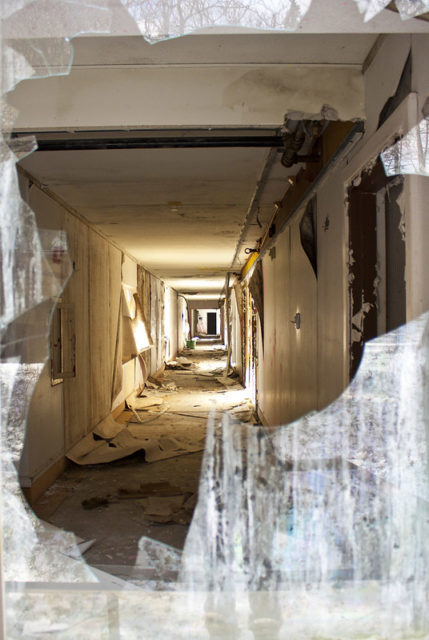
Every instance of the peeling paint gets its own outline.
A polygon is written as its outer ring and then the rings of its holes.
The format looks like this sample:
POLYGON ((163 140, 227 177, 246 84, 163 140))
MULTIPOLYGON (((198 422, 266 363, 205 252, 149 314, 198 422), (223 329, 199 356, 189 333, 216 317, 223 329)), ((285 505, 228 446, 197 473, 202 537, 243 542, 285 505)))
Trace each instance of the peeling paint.
POLYGON ((364 319, 366 315, 374 305, 367 302, 363 302, 361 309, 352 317, 352 342, 360 342, 362 338, 364 319))
POLYGON ((382 279, 380 275, 380 265, 378 262, 376 265, 377 275, 373 282, 373 290, 374 296, 376 299, 376 304, 377 310, 380 306, 379 301, 379 297, 380 299, 379 292, 380 284, 382 283, 382 279))
POLYGON ((348 265, 351 266, 355 264, 355 260, 353 254, 353 249, 349 248, 348 253, 348 265))
MULTIPOLYGON (((400 211, 401 216, 398 226, 399 232, 400 230, 402 240, 405 242, 406 236, 406 222, 405 201, 405 197, 404 190, 402 190, 399 196, 396 201, 400 211)), ((395 186, 403 183, 403 178, 401 177, 388 185, 387 190, 388 197, 390 198, 390 189, 395 186)))

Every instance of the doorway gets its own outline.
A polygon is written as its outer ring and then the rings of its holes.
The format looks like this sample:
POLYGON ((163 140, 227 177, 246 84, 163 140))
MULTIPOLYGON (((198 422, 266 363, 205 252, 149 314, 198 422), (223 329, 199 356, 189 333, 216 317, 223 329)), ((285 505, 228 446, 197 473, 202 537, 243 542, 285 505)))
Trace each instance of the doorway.
POLYGON ((405 247, 405 226, 399 203, 403 188, 403 177, 399 176, 387 178, 379 158, 373 167, 363 170, 348 190, 349 208, 349 294, 350 316, 349 330, 350 334, 350 379, 355 376, 361 360, 365 343, 375 337, 396 328, 406 322, 405 247))
POLYGON ((217 316, 216 312, 208 312, 207 315, 207 334, 210 335, 217 335, 217 316))

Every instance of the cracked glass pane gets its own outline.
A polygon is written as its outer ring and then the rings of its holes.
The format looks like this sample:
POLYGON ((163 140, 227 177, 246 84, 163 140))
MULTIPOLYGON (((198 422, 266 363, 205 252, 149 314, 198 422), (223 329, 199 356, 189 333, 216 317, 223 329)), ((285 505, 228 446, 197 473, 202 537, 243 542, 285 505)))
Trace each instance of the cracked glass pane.
POLYGON ((429 615, 425 603, 429 585, 429 552, 426 542, 429 532, 428 445, 427 393, 425 387, 429 348, 429 313, 421 318, 366 344, 364 360, 354 381, 339 399, 323 411, 309 415, 285 427, 274 428, 234 426, 226 415, 220 427, 212 424, 207 439, 197 508, 183 553, 181 580, 192 591, 209 593, 210 610, 226 624, 239 629, 243 594, 248 592, 251 615, 247 623, 252 629, 253 608, 260 592, 266 592, 263 609, 267 627, 281 629, 280 638, 325 637, 354 637, 401 638, 427 630, 429 615))
POLYGON ((387 177, 402 174, 411 174, 425 176, 429 176, 429 119, 425 118, 416 126, 391 146, 381 153, 381 157, 387 177))
POLYGON ((395 0, 396 5, 400 13, 402 19, 407 19, 419 16, 429 11, 429 0, 395 0))
POLYGON ((356 3, 361 14, 363 14, 365 22, 369 21, 387 7, 391 0, 354 0, 356 3))
MULTIPOLYGON (((17 467, 24 454, 26 421, 34 388, 46 364, 52 309, 72 271, 63 230, 38 230, 33 212, 20 196, 16 162, 36 149, 35 137, 9 138, 17 114, 2 102, 1 111, 0 168, 3 182, 0 197, 1 303, 1 470, 2 580, 6 586, 7 638, 57 637, 87 639, 112 637, 179 638, 270 638, 351 638, 374 637, 386 640, 425 637, 429 622, 427 602, 429 567, 428 532, 428 315, 367 345, 363 362, 355 381, 339 399, 323 411, 280 428, 249 427, 213 417, 209 427, 197 506, 183 554, 146 536, 139 541, 135 581, 126 582, 90 568, 82 559, 83 549, 74 535, 41 522, 27 505, 18 482, 17 467)), ((104 0, 2 0, 2 95, 12 90, 19 81, 69 73, 73 58, 72 37, 83 33, 109 34, 115 2, 104 0)), ((120 0, 147 39, 153 41, 220 26, 294 31, 310 8, 311 0, 276 2, 161 2, 120 0)), ((411 172, 429 176, 427 119, 381 155, 388 175, 411 172)), ((416 16, 429 9, 427 1, 396 0, 402 18, 416 16)), ((367 21, 388 5, 387 1, 356 0, 367 21)))
MULTIPOLYGON (((395 3, 402 19, 408 19, 416 17, 425 13, 429 10, 429 0, 395 0, 395 3)), ((359 10, 364 16, 365 22, 370 20, 377 15, 391 3, 391 0, 354 0, 357 4, 359 10)))
MULTIPOLYGON (((2 177, 0 216, 1 276, 0 283, 1 309, 1 354, 0 373, 1 395, 1 511, 2 553, 1 580, 7 582, 9 591, 6 601, 7 636, 11 638, 28 637, 47 629, 51 632, 56 606, 54 602, 41 597, 37 606, 37 621, 22 618, 21 613, 25 609, 24 594, 30 583, 57 582, 64 579, 70 583, 98 581, 87 566, 70 558, 70 549, 78 553, 74 534, 55 530, 36 518, 24 498, 18 481, 17 470, 22 456, 28 410, 33 393, 48 356, 48 339, 52 309, 71 273, 66 234, 62 230, 38 229, 33 212, 20 196, 16 163, 37 148, 35 138, 30 135, 18 140, 9 138, 17 114, 3 100, 1 107, 0 170, 2 177)), ((36 2, 2 2, 2 64, 1 87, 3 96, 25 78, 43 77, 69 72, 72 59, 72 49, 68 37, 88 31, 104 32, 109 30, 110 12, 99 3, 46 1, 36 2)))

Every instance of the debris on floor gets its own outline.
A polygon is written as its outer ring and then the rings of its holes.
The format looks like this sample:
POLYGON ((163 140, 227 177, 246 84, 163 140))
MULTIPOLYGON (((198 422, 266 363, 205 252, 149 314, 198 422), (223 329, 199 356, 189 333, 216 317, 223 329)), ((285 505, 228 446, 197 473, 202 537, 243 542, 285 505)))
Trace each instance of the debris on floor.
POLYGON ((130 421, 117 435, 113 438, 108 439, 94 438, 94 434, 90 434, 80 443, 67 453, 67 458, 79 465, 90 465, 105 464, 131 455, 139 451, 144 452, 145 461, 149 463, 164 459, 204 450, 204 439, 202 435, 196 440, 191 440, 183 437, 179 438, 166 435, 165 431, 149 437, 146 425, 130 421))
MULTIPOLYGON (((113 438, 123 429, 123 425, 118 422, 110 415, 103 420, 94 428, 93 433, 101 439, 106 439, 113 438)), ((83 439, 77 446, 82 445, 85 451, 86 445, 84 443, 85 439, 83 439)), ((88 445, 89 447, 89 440, 88 445)))
POLYGON ((109 416, 67 453, 71 465, 51 489, 57 496, 50 506, 49 522, 77 534, 81 542, 96 539, 97 543, 85 550, 85 559, 89 564, 140 586, 149 582, 156 588, 164 588, 169 581, 173 581, 198 496, 199 477, 209 415, 215 411, 215 420, 223 412, 228 412, 235 420, 255 424, 254 408, 234 371, 225 376, 226 350, 206 348, 202 339, 196 349, 187 351, 147 381, 141 395, 129 398, 128 407, 116 420, 109 416))
POLYGON ((148 384, 152 385, 156 388, 162 387, 164 374, 160 374, 156 376, 154 375, 149 376, 147 381, 146 384, 148 387, 148 384))
POLYGON ((77 539, 77 547, 71 549, 65 554, 69 557, 77 560, 87 552, 95 543, 97 539, 92 539, 87 541, 83 541, 79 542, 77 539))
POLYGON ((137 410, 142 410, 156 406, 159 406, 163 404, 163 399, 152 396, 132 396, 126 400, 126 405, 130 408, 137 410))
POLYGON ((158 483, 150 483, 142 484, 137 487, 120 487, 118 491, 118 497, 122 499, 127 499, 144 498, 152 496, 162 496, 169 497, 180 496, 184 493, 182 488, 173 486, 168 482, 162 482, 158 483))
POLYGON ((195 368, 195 364, 187 358, 182 356, 178 356, 175 360, 165 363, 165 370, 190 370, 191 368, 195 368))
POLYGON ((238 388, 241 386, 238 381, 237 379, 233 379, 229 377, 221 376, 223 377, 219 377, 215 378, 218 382, 227 387, 234 387, 238 388))
POLYGON ((95 496, 88 499, 83 500, 81 504, 84 509, 88 510, 97 508, 103 506, 107 506, 109 503, 109 497, 105 496, 101 497, 99 496, 95 496))
POLYGON ((177 390, 177 386, 175 382, 173 381, 169 381, 171 382, 167 382, 162 385, 162 389, 169 391, 175 391, 177 390))
POLYGON ((66 498, 70 496, 72 491, 71 489, 64 489, 59 485, 53 485, 39 498, 33 506, 33 509, 38 518, 42 520, 48 520, 57 510, 66 498))
POLYGON ((178 573, 181 559, 181 552, 170 547, 156 540, 144 536, 139 540, 138 549, 138 555, 136 561, 136 567, 148 569, 153 569, 160 577, 167 572, 178 573))
POLYGON ((145 520, 155 524, 160 524, 175 523, 184 525, 189 524, 193 513, 188 510, 183 509, 183 505, 186 499, 186 495, 172 497, 163 497, 155 496, 143 499, 141 502, 143 509, 143 516, 145 520))

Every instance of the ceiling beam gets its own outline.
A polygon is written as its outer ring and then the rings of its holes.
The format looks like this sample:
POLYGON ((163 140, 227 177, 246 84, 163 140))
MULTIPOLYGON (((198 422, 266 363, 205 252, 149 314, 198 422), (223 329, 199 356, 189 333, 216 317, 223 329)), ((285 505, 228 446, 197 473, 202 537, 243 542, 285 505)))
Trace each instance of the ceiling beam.
POLYGON ((283 147, 284 143, 281 136, 277 135, 262 136, 255 135, 203 136, 173 136, 153 137, 109 138, 37 139, 38 151, 76 151, 99 150, 138 149, 163 149, 186 148, 218 148, 239 147, 268 148, 283 147))

